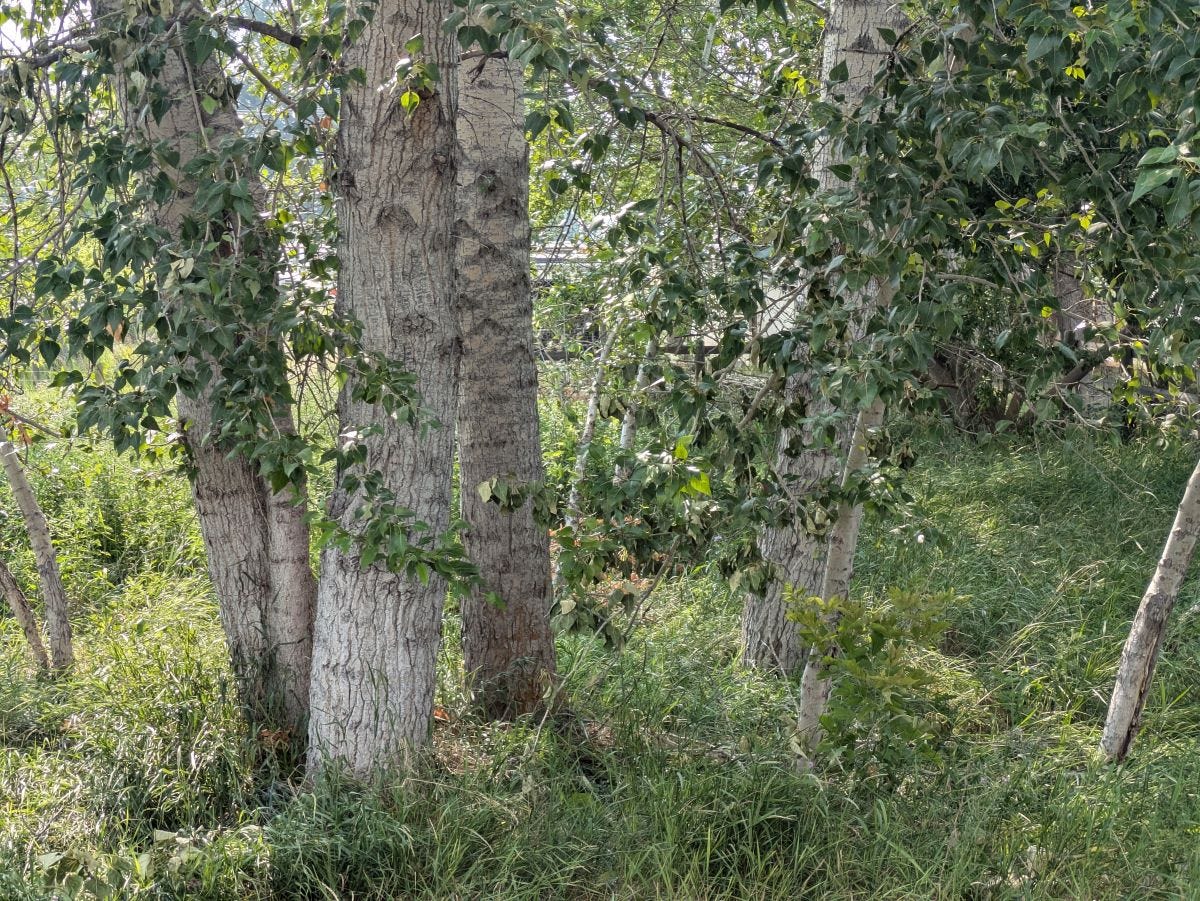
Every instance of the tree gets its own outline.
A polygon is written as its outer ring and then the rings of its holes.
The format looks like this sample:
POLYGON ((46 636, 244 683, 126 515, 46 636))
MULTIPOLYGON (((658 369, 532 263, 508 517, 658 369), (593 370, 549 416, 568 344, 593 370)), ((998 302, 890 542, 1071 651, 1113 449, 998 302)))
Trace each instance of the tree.
MULTIPOLYGON (((764 531, 758 545, 763 560, 772 566, 767 579, 747 596, 742 619, 743 660, 748 665, 793 675, 801 666, 816 667, 799 640, 796 624, 788 615, 788 598, 823 595, 827 567, 826 512, 820 509, 806 517, 804 505, 843 468, 838 464, 850 435, 842 424, 833 443, 809 426, 781 431, 776 449, 775 470, 787 497, 788 518, 764 531)), ((878 30, 897 27, 902 17, 887 0, 837 0, 830 8, 826 23, 820 81, 826 94, 834 94, 833 101, 850 108, 861 104, 871 90, 875 74, 889 50, 878 30)), ((802 404, 809 423, 830 418, 835 406, 819 391, 813 371, 806 371, 812 348, 801 344, 796 355, 800 370, 788 380, 789 402, 802 404)), ((830 140, 819 146, 811 171, 822 193, 838 191, 843 185, 834 168, 844 164, 830 140)), ((860 333, 876 307, 873 285, 843 301, 857 319, 860 333)), ((842 522, 846 535, 838 534, 839 554, 853 556, 858 525, 842 522)), ((803 317, 805 298, 813 295, 812 289, 798 295, 797 318, 803 317)), ((831 582, 844 594, 848 573, 845 579, 838 577, 831 582)), ((843 510, 856 519, 861 509, 852 505, 843 510)), ((864 445, 865 440, 851 443, 850 460, 858 460, 852 448, 864 445)), ((872 414, 870 427, 878 427, 883 416, 872 414)), ((838 559, 833 567, 840 571, 850 562, 838 559)))
POLYGON ((549 535, 535 520, 533 495, 543 480, 537 401, 538 377, 533 342, 528 199, 529 162, 524 130, 523 80, 520 63, 486 57, 466 71, 460 80, 458 131, 461 152, 457 220, 456 313, 462 340, 457 436, 465 551, 480 575, 462 604, 462 644, 467 682, 476 706, 489 718, 508 718, 538 710, 555 671, 555 649, 549 621, 551 599, 549 535))
POLYGON ((410 374, 423 411, 414 423, 392 416, 360 375, 351 375, 339 398, 340 441, 357 445, 356 455, 340 465, 328 513, 344 531, 362 540, 329 544, 323 552, 314 635, 309 764, 314 771, 330 758, 362 776, 394 763, 429 738, 445 581, 426 556, 438 554, 449 523, 459 344, 453 308, 454 218, 457 159, 455 127, 457 46, 442 24, 455 9, 450 1, 382 0, 342 59, 347 70, 363 75, 343 91, 337 144, 338 312, 361 323, 363 347, 410 374))
POLYGON ((1200 537, 1200 463, 1189 479, 1154 574, 1142 599, 1123 650, 1099 748, 1108 760, 1119 762, 1126 757, 1139 730, 1153 675, 1167 630, 1167 621, 1174 607, 1200 537))
MULTIPOLYGON (((68 598, 64 587, 48 523, 22 465, 15 444, 5 438, 0 438, 0 462, 23 518, 33 549, 37 567, 39 582, 45 605, 45 613, 49 640, 51 670, 58 673, 68 670, 74 663, 68 598)), ((20 602, 7 585, 6 592, 15 611, 20 602)), ((30 636, 31 645, 36 655, 37 647, 30 636)), ((26 634, 31 635, 28 626, 22 621, 26 634)))
MULTIPOLYGON (((174 190, 152 203, 151 216, 179 267, 154 285, 180 339, 199 322, 203 334, 207 310, 244 310, 247 305, 236 293, 256 284, 261 304, 273 298, 277 247, 264 233, 255 204, 261 194, 257 169, 239 157, 243 136, 233 88, 212 52, 203 54, 184 38, 205 21, 194 11, 166 31, 150 13, 127 18, 124 8, 98 0, 95 19, 113 54, 113 82, 131 146, 156 148, 154 169, 145 180, 165 175, 174 190), (210 209, 213 193, 232 182, 251 203, 248 210, 210 209), (230 296, 217 298, 188 289, 187 276, 193 274, 226 291, 230 296)), ((302 736, 307 723, 312 621, 316 587, 310 563, 303 483, 271 486, 254 462, 220 435, 229 415, 225 347, 193 339, 176 379, 178 415, 183 425, 194 499, 241 701, 255 719, 284 724, 302 736)), ((263 354, 275 389, 262 403, 270 412, 268 425, 285 437, 293 432, 288 372, 280 356, 263 354)), ((248 309, 237 339, 245 345, 260 327, 248 309)), ((229 326, 229 322, 208 322, 211 327, 229 326)))

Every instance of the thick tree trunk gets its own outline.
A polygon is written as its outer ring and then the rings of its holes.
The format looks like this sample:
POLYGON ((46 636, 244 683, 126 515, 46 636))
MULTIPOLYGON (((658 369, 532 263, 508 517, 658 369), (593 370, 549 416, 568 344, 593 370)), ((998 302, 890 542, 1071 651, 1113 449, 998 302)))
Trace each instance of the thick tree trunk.
POLYGON ((43 673, 51 669, 50 661, 40 635, 35 617, 26 597, 13 575, 3 560, 0 560, 0 591, 6 598, 17 622, 26 637, 34 662, 43 673))
MULTIPOLYGON (((178 394, 177 405, 192 468, 192 488, 200 526, 207 551, 209 572, 218 602, 240 700, 254 720, 288 726, 298 736, 307 728, 312 622, 317 590, 309 559, 309 528, 306 522, 302 485, 275 494, 250 462, 213 443, 213 402, 219 382, 218 361, 197 357, 193 366, 214 368, 214 380, 196 398, 178 394)), ((171 235, 179 235, 191 214, 195 188, 180 173, 197 154, 241 136, 243 127, 234 105, 228 99, 206 114, 201 101, 209 93, 228 98, 228 93, 214 90, 226 78, 213 54, 193 73, 180 44, 169 43, 154 82, 170 103, 158 118, 128 107, 120 65, 115 79, 124 117, 137 140, 165 144, 179 153, 179 162, 170 173, 177 182, 174 196, 155 210, 156 222, 171 235)), ((95 11, 109 29, 124 28, 125 10, 108 0, 95 0, 95 11)), ((293 429, 290 408, 278 415, 275 427, 284 431, 293 429)), ((252 194, 261 193, 256 175, 250 174, 252 194)))
MULTIPOLYGON (((385 355, 415 375, 422 404, 438 420, 436 427, 397 423, 380 408, 355 401, 349 384, 339 400, 341 430, 365 430, 366 470, 380 474, 382 488, 436 536, 449 524, 459 342, 453 312, 457 41, 441 24, 456 9, 450 0, 381 0, 357 42, 344 53, 344 67, 363 70, 366 80, 345 90, 338 139, 339 311, 362 322, 365 348, 385 355), (425 38, 420 60, 438 70, 441 80, 425 89, 417 107, 407 114, 394 87, 397 60, 407 55, 402 45, 418 33, 425 38)), ((429 739, 445 582, 386 570, 381 563, 363 567, 359 549, 328 546, 323 555, 314 638, 309 771, 332 758, 362 777, 404 760, 407 750, 429 739)), ((331 498, 330 514, 352 533, 361 529, 362 488, 348 485, 342 472, 331 498)))
MULTIPOLYGON (((822 535, 810 533, 802 519, 801 502, 837 473, 838 448, 812 448, 813 436, 807 432, 802 436, 805 449, 796 454, 788 453, 796 432, 786 429, 779 439, 775 465, 776 473, 788 494, 789 520, 764 530, 759 539, 760 554, 769 567, 767 579, 759 591, 750 591, 744 601, 741 624, 742 661, 745 666, 782 676, 798 673, 804 664, 806 649, 800 640, 797 624, 789 617, 789 598, 810 597, 819 593, 825 558, 825 542, 822 535)), ((809 395, 808 410, 809 414, 828 413, 831 407, 825 399, 812 399, 806 377, 796 377, 788 387, 790 394, 802 390, 809 395)))
POLYGON ((1142 599, 1123 651, 1099 748, 1108 760, 1120 762, 1127 755, 1140 727, 1143 710, 1166 631, 1167 623, 1192 559, 1200 532, 1200 462, 1190 477, 1155 572, 1142 599))
POLYGON ((465 549, 481 575, 481 586, 473 589, 462 605, 462 643, 467 681, 475 705, 486 717, 505 719, 537 711, 555 671, 555 647, 549 624, 551 588, 548 532, 534 521, 532 499, 514 510, 482 498, 476 486, 495 477, 520 487, 543 481, 537 401, 538 381, 533 339, 528 202, 528 150, 524 135, 523 82, 520 65, 504 60, 487 60, 463 74, 459 95, 458 132, 461 155, 458 199, 457 314, 462 340, 458 436, 462 516, 466 524, 465 549))
MULTIPOLYGON (((794 515, 790 521, 764 531, 759 542, 760 553, 769 566, 768 580, 761 590, 746 597, 742 620, 743 664, 785 675, 794 674, 805 661, 805 649, 800 646, 795 624, 788 616, 786 595, 811 596, 819 593, 825 557, 825 539, 807 532, 801 519, 794 515)), ((846 105, 856 104, 866 95, 888 48, 877 32, 881 26, 899 31, 904 18, 896 5, 888 0, 833 0, 826 19, 822 65, 822 84, 842 97, 846 105), (828 83, 833 70, 843 61, 847 66, 848 80, 831 88, 828 83)), ((793 456, 787 452, 795 434, 786 429, 779 438, 775 469, 780 478, 790 483, 788 504, 793 514, 797 513, 798 501, 837 473, 838 453, 830 448, 808 448, 793 456)), ((834 190, 842 184, 830 170, 837 161, 828 145, 821 147, 814 162, 814 173, 824 190, 834 190)), ((800 377, 787 388, 793 392, 803 390, 810 395, 809 416, 829 412, 830 406, 800 377)), ((807 303, 807 297, 800 297, 797 305, 807 303)))
POLYGON ((63 584, 49 526, 22 465, 15 444, 6 440, 0 440, 0 460, 27 530, 34 553, 44 605, 52 669, 58 673, 69 669, 74 662, 68 600, 63 584))

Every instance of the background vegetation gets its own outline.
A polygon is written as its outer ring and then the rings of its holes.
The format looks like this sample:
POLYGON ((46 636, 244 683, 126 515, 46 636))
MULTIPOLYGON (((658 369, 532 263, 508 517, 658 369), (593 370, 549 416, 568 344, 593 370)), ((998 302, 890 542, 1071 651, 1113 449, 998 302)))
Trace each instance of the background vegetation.
MULTIPOLYGON (((434 744, 416 769, 374 789, 333 781, 303 793, 290 749, 248 735, 234 705, 228 665, 182 475, 134 465, 99 449, 38 444, 30 467, 57 532, 66 577, 77 604, 78 669, 57 683, 32 678, 21 635, 8 618, 0 621, 0 894, 13 898, 86 897, 295 898, 787 898, 799 896, 848 898, 1171 898, 1188 896, 1200 878, 1200 766, 1196 736, 1200 734, 1200 640, 1186 624, 1200 603, 1194 585, 1185 592, 1136 755, 1122 767, 1100 766, 1094 749, 1123 635, 1191 464, 1188 448, 1153 440, 1110 446, 1082 434, 1056 439, 937 437, 920 440, 910 518, 872 518, 858 556, 864 599, 876 608, 897 591, 944 601, 945 630, 934 648, 908 651, 908 661, 926 676, 903 707, 921 712, 928 729, 920 743, 896 745, 895 730, 861 729, 822 777, 795 774, 790 746, 794 686, 738 666, 739 597, 703 568, 659 586, 624 651, 615 655, 584 636, 559 639, 571 717, 511 726, 474 722, 458 687, 455 617, 448 619, 434 744)), ((35 576, 20 554, 13 566, 27 585, 35 576)), ((877 704, 853 708, 856 717, 887 716, 877 704)), ((16 524, 5 521, 4 546, 17 548, 16 524)))

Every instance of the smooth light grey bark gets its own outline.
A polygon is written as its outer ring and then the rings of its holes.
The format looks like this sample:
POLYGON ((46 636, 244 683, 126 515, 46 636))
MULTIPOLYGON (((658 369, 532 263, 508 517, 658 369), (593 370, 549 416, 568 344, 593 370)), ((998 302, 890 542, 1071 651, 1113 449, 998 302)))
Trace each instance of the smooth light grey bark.
MULTIPOLYGON (((840 448, 812 447, 812 435, 802 435, 804 450, 788 452, 797 437, 793 430, 785 430, 778 441, 775 465, 777 475, 788 487, 787 507, 790 515, 778 526, 765 529, 759 540, 760 555, 768 565, 768 579, 760 590, 749 592, 744 603, 741 633, 744 665, 785 675, 795 674, 806 660, 806 652, 799 639, 796 624, 788 616, 788 598, 819 595, 825 566, 825 538, 806 529, 798 507, 804 496, 837 475, 842 455, 840 448)), ((834 89, 847 107, 859 103, 870 89, 875 73, 889 50, 877 31, 881 26, 900 31, 904 17, 893 0, 834 0, 827 11, 822 60, 822 84, 827 95, 834 89), (830 88, 830 75, 841 62, 846 64, 848 76, 845 82, 830 88)), ((810 418, 827 414, 834 409, 827 399, 820 396, 807 374, 795 377, 786 388, 791 397, 803 394, 810 418)), ((823 191, 834 190, 842 185, 831 170, 836 161, 832 148, 825 144, 819 150, 812 166, 823 191)), ((799 349, 800 363, 805 363, 807 348, 799 349)), ((798 309, 808 300, 804 293, 797 299, 798 309)), ((857 305, 864 306, 871 301, 864 296, 857 305)), ((839 444, 844 445, 848 435, 844 433, 839 444)))
POLYGON ((25 636, 35 663, 40 671, 45 672, 51 670, 51 664, 41 637, 35 617, 26 597, 6 563, 0 558, 0 591, 7 601, 19 626, 25 636))
POLYGON ((1154 574, 1142 599, 1123 650, 1100 744, 1101 751, 1108 760, 1119 762, 1126 757, 1140 728, 1142 715, 1156 665, 1166 633, 1167 621, 1174 607, 1194 554, 1200 531, 1200 462, 1189 479, 1154 574))
POLYGON ((48 522, 42 510, 20 460, 17 448, 11 441, 0 439, 0 461, 21 514, 33 549, 44 606, 52 671, 61 672, 70 668, 74 662, 68 600, 59 569, 57 553, 54 547, 48 522))
POLYGON ((551 582, 548 532, 534 521, 532 499, 513 509, 483 498, 476 487, 494 478, 520 488, 543 482, 537 400, 538 378, 533 339, 528 200, 528 149, 524 135, 523 79, 520 65, 502 59, 484 60, 461 75, 457 129, 461 153, 457 221, 456 309, 462 340, 458 426, 458 449, 465 548, 482 581, 462 602, 462 643, 467 683, 475 706, 488 718, 505 719, 538 711, 555 673, 555 646, 550 626, 551 582))
MULTIPOLYGON (((255 720, 287 727, 302 736, 307 726, 312 623, 317 588, 310 562, 303 484, 276 493, 263 481, 253 463, 219 445, 214 439, 213 404, 220 377, 216 360, 198 356, 192 364, 195 370, 213 369, 213 379, 196 397, 176 396, 191 468, 193 496, 241 703, 255 720)), ((178 164, 164 170, 175 182, 175 193, 154 211, 156 223, 171 235, 179 235, 191 212, 197 186, 181 173, 197 155, 242 136, 242 125, 230 92, 219 89, 228 82, 214 54, 194 71, 176 32, 164 40, 162 65, 138 100, 129 100, 123 58, 117 59, 115 84, 124 118, 134 139, 152 144, 162 143, 179 153, 178 164), (162 91, 169 103, 160 117, 143 113, 142 105, 151 87, 162 91), (213 96, 224 98, 211 112, 204 111, 203 98, 213 96)), ((104 28, 123 33, 135 12, 110 0, 95 0, 93 9, 104 28)), ((293 428, 290 408, 282 407, 273 427, 285 432, 293 428)), ((254 196, 262 194, 256 173, 248 174, 254 196)), ((132 50, 127 39, 117 44, 132 50)))
MULTIPOLYGON (((839 503, 835 520, 828 533, 825 564, 819 594, 822 599, 844 599, 848 596, 853 572, 853 563, 862 516, 862 506, 844 500, 839 503)), ((800 745, 808 754, 819 744, 821 736, 820 718, 827 710, 832 684, 828 672, 827 657, 839 650, 835 647, 816 647, 809 650, 802 676, 797 728, 800 745)), ((876 400, 870 407, 859 412, 843 471, 841 485, 843 490, 868 461, 868 445, 873 433, 882 423, 885 410, 882 400, 876 400)))
MULTIPOLYGON (((360 430, 366 445, 365 470, 380 474, 382 488, 438 536, 449 522, 459 342, 453 309, 456 166, 457 40, 442 24, 455 10, 452 0, 380 0, 358 40, 344 52, 342 65, 365 73, 365 84, 355 83, 344 92, 336 151, 340 264, 337 303, 341 313, 362 323, 365 350, 381 353, 415 375, 421 402, 439 424, 429 428, 395 422, 381 408, 355 401, 349 384, 338 399, 341 431, 360 430), (425 39, 419 58, 441 74, 409 114, 400 105, 402 87, 394 85, 397 61, 406 56, 403 44, 419 33, 425 39)), ((309 764, 311 772, 333 759, 363 777, 406 759, 409 750, 429 739, 445 582, 389 571, 379 562, 364 567, 358 546, 346 550, 330 545, 323 553, 314 638, 309 764)), ((328 511, 349 532, 361 532, 362 487, 352 489, 341 472, 328 511)))

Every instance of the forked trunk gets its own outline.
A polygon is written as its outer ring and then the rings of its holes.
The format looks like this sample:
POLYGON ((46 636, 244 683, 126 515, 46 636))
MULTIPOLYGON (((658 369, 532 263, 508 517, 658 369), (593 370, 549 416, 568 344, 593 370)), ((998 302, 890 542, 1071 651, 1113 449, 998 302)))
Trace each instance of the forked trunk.
MULTIPOLYGON (((312 623, 317 588, 309 560, 309 528, 305 519, 304 485, 273 492, 250 462, 214 442, 213 404, 220 378, 219 361, 198 356, 190 365, 214 370, 212 382, 195 397, 176 396, 192 471, 192 490, 240 700, 255 721, 288 727, 297 735, 303 735, 307 725, 312 623)), ((181 241, 197 187, 182 172, 199 153, 241 137, 242 124, 229 91, 216 89, 226 81, 214 53, 194 70, 180 41, 165 39, 163 62, 152 81, 168 102, 158 115, 144 115, 126 99, 124 60, 116 60, 116 88, 131 140, 169 146, 180 159, 167 173, 177 182, 173 196, 154 210, 156 224, 181 241), (210 95, 225 98, 208 112, 204 111, 210 95)), ((106 29, 124 32, 127 9, 109 0, 94 0, 95 15, 106 29)), ((273 427, 285 432, 293 429, 291 412, 282 399, 276 399, 281 410, 273 427)), ((262 188, 253 172, 249 177, 252 195, 258 197, 262 188)))
MULTIPOLYGON (((853 563, 862 517, 862 505, 843 500, 839 503, 835 520, 828 534, 825 567, 819 597, 828 600, 848 598, 853 570, 853 563)), ((815 647, 809 650, 802 677, 797 730, 801 746, 809 756, 819 743, 821 736, 820 718, 827 709, 832 683, 828 673, 827 657, 838 652, 837 647, 815 647)), ((884 403, 877 399, 870 407, 860 412, 853 432, 842 478, 842 489, 846 487, 868 462, 868 447, 872 434, 883 423, 884 403)))
MULTIPOLYGON (((452 0, 380 0, 357 41, 343 53, 345 70, 361 69, 366 83, 354 82, 343 94, 338 138, 339 312, 362 323, 364 349, 384 355, 415 375, 422 405, 438 423, 400 424, 382 409, 353 399, 353 384, 347 384, 338 402, 341 432, 360 431, 366 446, 365 471, 379 475, 379 488, 429 528, 426 536, 441 536, 449 524, 459 343, 453 310, 457 40, 442 24, 456 10, 452 0), (397 60, 408 55, 403 44, 422 34, 421 62, 438 70, 439 80, 420 86, 419 103, 406 112, 395 84, 397 60)), ((313 649, 309 765, 314 772, 329 758, 362 777, 405 760, 408 750, 429 740, 445 580, 389 570, 380 562, 363 566, 360 548, 329 546, 323 552, 313 649)), ((361 532, 364 488, 345 479, 355 473, 339 472, 329 513, 349 532, 361 532)), ((420 542, 421 532, 407 537, 420 542)))
POLYGON ((1200 462, 1190 477, 1153 577, 1142 599, 1124 647, 1100 744, 1101 751, 1108 760, 1119 762, 1126 757, 1139 730, 1154 671, 1166 633, 1167 623, 1190 565, 1200 533, 1200 462))
POLYGON ((537 401, 538 381, 533 339, 528 202, 528 150, 524 135, 523 82, 520 65, 504 60, 485 60, 461 76, 457 127, 461 152, 457 221, 457 316, 462 339, 458 436, 462 517, 466 524, 464 546, 482 581, 462 603, 462 643, 467 683, 475 705, 485 717, 505 719, 538 711, 555 672, 555 647, 549 623, 551 596, 549 536, 534 520, 532 499, 514 508, 481 495, 477 486, 493 479, 520 489, 540 484, 543 480, 537 401))

